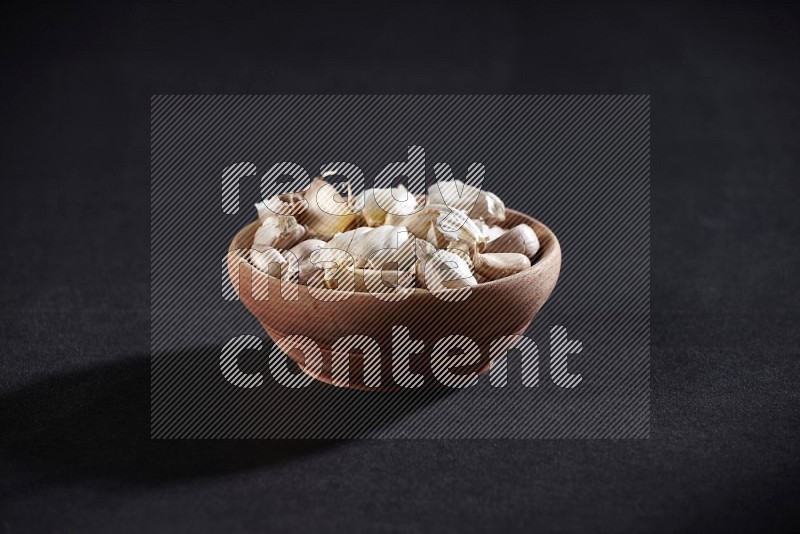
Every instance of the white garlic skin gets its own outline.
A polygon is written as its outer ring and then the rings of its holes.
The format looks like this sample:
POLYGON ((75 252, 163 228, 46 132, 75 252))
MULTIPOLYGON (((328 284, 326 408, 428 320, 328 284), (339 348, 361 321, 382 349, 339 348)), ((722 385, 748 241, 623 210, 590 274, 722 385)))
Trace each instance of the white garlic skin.
POLYGON ((326 240, 346 230, 355 223, 359 216, 358 212, 351 198, 344 199, 334 185, 321 178, 316 178, 311 184, 308 189, 303 192, 303 197, 308 203, 307 209, 299 216, 298 220, 307 227, 310 235, 317 238, 326 240))
POLYGON ((499 238, 506 233, 505 229, 501 227, 496 225, 488 226, 485 232, 486 239, 487 237, 487 242, 490 242, 499 238))
POLYGON ((416 247, 418 260, 416 269, 417 279, 421 287, 429 289, 451 289, 475 286, 477 282, 474 277, 469 263, 459 254, 452 250, 439 250, 425 240, 416 239, 416 247))
POLYGON ((297 244, 288 250, 301 262, 307 260, 314 251, 325 246, 326 242, 318 239, 308 239, 297 244))
POLYGON ((404 223, 410 232, 418 238, 426 240, 438 248, 445 248, 448 243, 456 241, 466 243, 472 251, 481 251, 485 249, 486 239, 475 221, 471 220, 462 212, 443 205, 428 205, 418 212, 405 219, 404 223), (459 226, 453 230, 452 226, 459 226))
POLYGON ((254 236, 253 247, 262 249, 272 247, 282 249, 287 249, 295 245, 305 237, 306 230, 303 226, 298 224, 295 218, 291 216, 279 215, 267 217, 262 221, 261 226, 257 229, 254 236))
POLYGON ((306 204, 301 193, 284 193, 272 197, 268 199, 255 204, 258 214, 259 220, 263 223, 266 218, 281 215, 297 216, 305 210, 306 204))
POLYGON ((329 239, 352 226, 359 217, 357 206, 359 202, 358 198, 350 197, 344 198, 334 185, 319 177, 314 179, 308 187, 300 192, 280 194, 262 202, 256 204, 260 221, 264 220, 274 216, 287 215, 294 216, 298 222, 306 227, 310 236, 322 239, 329 239))
POLYGON ((288 261, 281 255, 279 251, 274 248, 268 248, 258 249, 254 248, 250 250, 250 261, 256 268, 265 273, 269 274, 269 264, 278 264, 282 272, 288 261))
POLYGON ((428 204, 444 204, 451 208, 466 212, 474 219, 481 219, 491 224, 505 220, 505 204, 494 194, 466 184, 459 180, 438 181, 429 187, 426 200, 428 204))
POLYGON ((375 227, 387 224, 399 227, 404 218, 414 213, 418 207, 417 200, 404 186, 400 185, 393 188, 373 188, 364 192, 364 205, 361 213, 368 226, 375 227))
POLYGON ((327 287, 344 272, 346 276, 339 282, 349 286, 356 278, 363 287, 368 276, 379 277, 384 266, 391 264, 393 273, 385 273, 380 285, 392 287, 416 277, 418 286, 433 290, 464 288, 509 276, 529 268, 540 247, 537 235, 529 225, 520 224, 506 231, 496 223, 505 220, 505 206, 497 196, 456 180, 442 181, 429 187, 427 196, 414 197, 402 185, 394 188, 372 188, 354 197, 349 189, 345 198, 334 185, 319 176, 302 192, 281 194, 256 205, 261 223, 255 234, 249 258, 257 269, 267 272, 270 264, 279 264, 283 279, 310 284, 317 279, 327 287), (358 278, 351 276, 357 270, 361 273, 358 278))
POLYGON ((509 230, 497 238, 489 242, 486 248, 486 252, 491 253, 519 253, 531 258, 539 251, 540 245, 538 238, 534 230, 529 226, 525 224, 520 224, 509 230))
MULTIPOLYGON (((361 268, 366 266, 368 261, 373 257, 374 253, 380 250, 399 249, 412 237, 406 228, 401 226, 383 225, 375 228, 361 227, 339 234, 325 244, 325 249, 336 249, 348 252, 352 256, 354 267, 361 268)), ((383 265, 371 264, 371 268, 379 268, 383 265)))
POLYGON ((449 214, 442 213, 437 219, 434 228, 439 240, 440 248, 447 243, 462 243, 466 245, 472 253, 480 252, 484 250, 486 245, 486 238, 483 233, 474 220, 468 218, 464 212, 454 210, 449 214), (459 226, 457 229, 450 229, 450 224, 459 226))
POLYGON ((291 279, 296 273, 297 279, 300 283, 305 283, 316 272, 324 270, 318 267, 309 260, 312 253, 326 245, 325 241, 314 239, 309 239, 299 243, 287 251, 282 253, 289 264, 284 278, 291 279))

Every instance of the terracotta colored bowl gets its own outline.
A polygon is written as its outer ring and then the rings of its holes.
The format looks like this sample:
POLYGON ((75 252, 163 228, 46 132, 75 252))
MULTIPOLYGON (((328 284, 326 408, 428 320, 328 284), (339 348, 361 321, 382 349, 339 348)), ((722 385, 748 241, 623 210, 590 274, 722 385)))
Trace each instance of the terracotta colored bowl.
MULTIPOLYGON (((241 251, 250 248, 259 220, 241 229, 235 236, 229 248, 228 270, 232 283, 242 302, 259 321, 269 335, 303 371, 320 380, 332 383, 332 345, 342 337, 356 335, 368 336, 376 341, 380 347, 381 375, 379 388, 368 386, 364 379, 364 357, 358 353, 350 356, 349 379, 346 386, 357 389, 388 390, 400 388, 392 379, 392 326, 405 326, 412 339, 422 341, 425 346, 409 357, 411 371, 425 376, 425 387, 439 384, 431 368, 431 351, 438 340, 453 335, 465 336, 475 341, 482 351, 479 362, 457 369, 462 373, 485 373, 489 367, 489 347, 493 341, 506 336, 522 334, 550 295, 558 279, 561 261, 561 252, 558 240, 549 228, 527 215, 507 209, 507 217, 502 226, 508 228, 524 223, 532 227, 540 240, 541 248, 531 268, 509 277, 475 286, 466 300, 454 302, 443 301, 424 289, 415 289, 407 299, 398 301, 381 300, 368 293, 354 292, 346 300, 332 301, 316 299, 305 285, 291 285, 296 291, 296 300, 283 299, 279 279, 253 268, 241 258, 241 251), (312 369, 305 365, 305 358, 301 350, 288 348, 282 341, 290 335, 302 335, 314 341, 321 349, 323 364, 312 369)), ((335 290, 323 290, 341 298, 347 295, 335 290)))

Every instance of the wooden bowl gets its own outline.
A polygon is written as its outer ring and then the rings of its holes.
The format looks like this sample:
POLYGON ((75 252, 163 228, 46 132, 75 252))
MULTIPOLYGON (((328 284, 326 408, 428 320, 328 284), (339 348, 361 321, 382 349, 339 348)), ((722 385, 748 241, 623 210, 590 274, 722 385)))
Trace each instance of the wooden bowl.
MULTIPOLYGON (((255 221, 240 230, 233 238, 228 255, 228 273, 240 300, 259 321, 267 333, 303 371, 317 379, 333 384, 332 347, 342 337, 356 335, 368 336, 376 341, 380 347, 381 374, 379 387, 370 387, 364 377, 364 357, 357 352, 349 358, 349 379, 344 386, 356 389, 379 390, 395 390, 401 388, 393 379, 392 326, 406 326, 411 338, 424 342, 424 349, 409 357, 411 372, 424 375, 424 387, 439 385, 431 367, 431 351, 438 340, 455 334, 468 337, 480 346, 481 356, 477 363, 459 368, 460 373, 485 373, 489 367, 491 342, 503 337, 522 334, 549 297, 557 281, 560 270, 561 252, 558 240, 549 228, 533 218, 512 210, 507 210, 507 217, 501 226, 509 228, 522 223, 530 225, 537 234, 541 246, 531 268, 506 278, 480 284, 472 288, 469 297, 462 301, 450 302, 442 300, 425 289, 415 289, 406 300, 392 301, 381 300, 368 293, 356 292, 340 301, 321 300, 310 294, 308 286, 285 283, 290 291, 295 289, 296 300, 282 299, 281 280, 252 267, 242 257, 242 251, 251 247, 254 234, 260 223, 255 221), (323 364, 312 369, 305 365, 305 357, 300 350, 286 348, 281 341, 290 335, 302 335, 314 341, 321 349, 323 364)), ((334 290, 323 290, 342 299, 347 294, 334 290)))

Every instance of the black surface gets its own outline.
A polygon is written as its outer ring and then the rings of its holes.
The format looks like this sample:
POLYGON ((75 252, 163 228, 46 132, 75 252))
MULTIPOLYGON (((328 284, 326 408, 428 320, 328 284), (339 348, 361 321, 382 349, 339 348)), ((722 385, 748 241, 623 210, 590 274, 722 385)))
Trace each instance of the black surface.
POLYGON ((798 531, 798 391, 800 191, 797 156, 800 137, 798 17, 789 5, 651 6, 489 6, 401 4, 347 9, 298 3, 275 6, 235 4, 213 9, 193 3, 137 6, 6 6, 3 36, 3 126, 2 265, 0 409, 2 462, 0 532, 53 531, 493 531, 567 530, 572 531, 798 531), (276 93, 329 93, 652 93, 652 438, 638 441, 549 441, 149 442, 149 202, 148 117, 151 93, 276 93))

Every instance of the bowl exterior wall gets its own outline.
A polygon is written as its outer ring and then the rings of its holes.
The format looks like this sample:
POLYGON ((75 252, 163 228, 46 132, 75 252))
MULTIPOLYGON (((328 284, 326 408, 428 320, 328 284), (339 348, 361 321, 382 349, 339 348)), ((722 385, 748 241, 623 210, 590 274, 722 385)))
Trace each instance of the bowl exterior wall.
MULTIPOLYGON (((471 339, 480 347, 482 357, 459 370, 465 372, 485 372, 488 368, 492 343, 505 337, 522 334, 553 291, 560 271, 561 253, 558 241, 549 229, 537 221, 520 213, 510 211, 504 226, 509 227, 522 223, 531 224, 540 240, 542 247, 531 268, 510 277, 473 287, 465 300, 450 302, 439 298, 427 290, 416 290, 403 300, 389 301, 380 299, 368 293, 352 293, 343 300, 321 300, 319 294, 344 297, 345 293, 324 290, 314 296, 307 286, 286 283, 282 289, 280 280, 253 268, 241 258, 239 251, 249 249, 259 221, 244 227, 234 238, 228 254, 228 273, 240 300, 259 321, 275 343, 304 369, 306 364, 302 352, 288 347, 283 341, 286 336, 299 335, 311 339, 322 350, 323 369, 305 370, 320 380, 332 382, 332 348, 337 341, 347 336, 368 336, 380 346, 381 374, 380 389, 391 389, 397 386, 392 379, 393 358, 410 352, 402 347, 392 347, 393 332, 398 342, 403 328, 411 339, 423 342, 409 358, 411 371, 425 376, 425 385, 436 384, 431 367, 431 352, 438 341, 449 336, 459 335, 471 339)), ((348 387, 369 389, 364 380, 364 357, 356 354, 350 356, 348 387)), ((508 348, 513 340, 505 340, 501 345, 508 348)))

